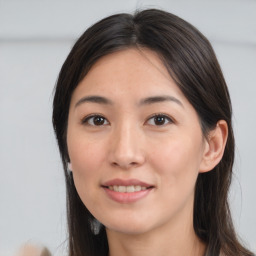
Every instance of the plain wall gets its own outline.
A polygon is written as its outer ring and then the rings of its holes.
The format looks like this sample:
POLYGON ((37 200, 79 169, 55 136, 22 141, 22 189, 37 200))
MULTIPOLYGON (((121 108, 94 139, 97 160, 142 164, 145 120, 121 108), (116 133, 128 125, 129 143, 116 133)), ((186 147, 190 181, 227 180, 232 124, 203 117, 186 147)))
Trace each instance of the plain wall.
POLYGON ((234 220, 238 232, 250 249, 256 251, 256 170, 254 161, 256 157, 256 99, 256 1, 242 0, 219 0, 215 1, 197 0, 186 1, 176 0, 148 1, 96 0, 92 1, 70 0, 37 1, 31 0, 0 0, 0 164, 0 256, 11 256, 21 243, 28 241, 36 241, 48 246, 55 255, 65 255, 66 224, 64 179, 59 155, 51 123, 52 99, 52 91, 61 66, 77 37, 90 25, 99 19, 118 12, 133 12, 136 8, 157 7, 171 12, 190 22, 202 31, 212 43, 221 65, 230 90, 234 111, 234 125, 237 151, 234 171, 235 173, 230 198, 234 220))

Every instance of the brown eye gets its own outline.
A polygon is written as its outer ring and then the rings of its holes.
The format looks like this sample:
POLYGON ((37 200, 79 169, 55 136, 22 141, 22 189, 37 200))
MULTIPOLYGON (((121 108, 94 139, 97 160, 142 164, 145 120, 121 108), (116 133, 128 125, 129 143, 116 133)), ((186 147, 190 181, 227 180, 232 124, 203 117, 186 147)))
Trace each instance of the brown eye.
POLYGON ((169 123, 173 123, 173 122, 171 118, 165 115, 161 114, 157 115, 155 115, 149 119, 148 119, 147 123, 151 125, 157 126, 161 126, 169 124, 169 123))
POLYGON ((82 122, 84 124, 85 124, 93 126, 101 126, 109 124, 109 121, 108 123, 107 119, 100 115, 92 115, 90 116, 85 118, 82 122))
POLYGON ((158 116, 154 117, 154 123, 157 125, 161 125, 165 124, 166 118, 163 116, 158 116))
POLYGON ((103 125, 105 121, 105 119, 104 118, 100 116, 97 116, 93 118, 93 124, 98 126, 99 125, 103 125))

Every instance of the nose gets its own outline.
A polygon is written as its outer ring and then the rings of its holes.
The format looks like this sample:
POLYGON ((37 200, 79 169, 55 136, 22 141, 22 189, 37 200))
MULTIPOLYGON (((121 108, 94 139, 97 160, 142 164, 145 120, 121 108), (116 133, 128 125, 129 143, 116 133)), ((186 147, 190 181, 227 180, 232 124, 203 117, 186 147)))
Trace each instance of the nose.
POLYGON ((143 136, 139 133, 138 129, 134 128, 127 124, 128 125, 123 125, 114 131, 111 139, 110 146, 109 156, 110 164, 114 166, 118 167, 122 169, 129 169, 135 167, 141 166, 145 161, 145 156, 143 148, 143 136))

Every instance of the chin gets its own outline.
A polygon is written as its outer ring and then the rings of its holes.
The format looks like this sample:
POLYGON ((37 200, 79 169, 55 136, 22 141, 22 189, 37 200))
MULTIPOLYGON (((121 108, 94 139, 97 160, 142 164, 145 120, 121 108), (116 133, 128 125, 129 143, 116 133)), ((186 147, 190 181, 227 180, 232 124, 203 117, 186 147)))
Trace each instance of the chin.
POLYGON ((120 233, 131 235, 135 235, 142 234, 147 232, 151 229, 149 225, 149 222, 145 221, 142 221, 141 217, 139 220, 128 220, 124 218, 125 219, 121 220, 119 221, 121 222, 109 223, 106 225, 105 226, 107 230, 120 233))
POLYGON ((109 227, 106 227, 106 231, 107 230, 111 232, 113 232, 120 233, 130 235, 137 235, 145 233, 148 231, 148 226, 147 228, 145 227, 129 225, 130 226, 126 225, 128 226, 109 227))

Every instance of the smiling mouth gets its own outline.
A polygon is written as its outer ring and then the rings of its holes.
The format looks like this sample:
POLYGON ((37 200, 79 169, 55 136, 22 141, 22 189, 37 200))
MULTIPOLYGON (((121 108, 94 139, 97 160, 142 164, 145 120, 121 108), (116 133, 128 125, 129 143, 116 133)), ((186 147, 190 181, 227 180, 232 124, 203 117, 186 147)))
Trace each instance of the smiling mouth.
POLYGON ((156 187, 151 184, 146 183, 141 181, 137 179, 130 179, 126 180, 120 179, 113 179, 102 184, 101 186, 105 191, 109 198, 113 200, 118 203, 125 204, 134 203, 148 196, 150 192, 156 187))
POLYGON ((112 186, 105 186, 103 187, 107 188, 112 191, 123 193, 132 193, 142 191, 153 188, 153 186, 145 187, 146 186, 134 185, 125 186, 121 185, 114 185, 112 186))

